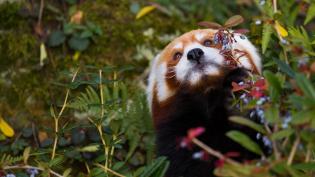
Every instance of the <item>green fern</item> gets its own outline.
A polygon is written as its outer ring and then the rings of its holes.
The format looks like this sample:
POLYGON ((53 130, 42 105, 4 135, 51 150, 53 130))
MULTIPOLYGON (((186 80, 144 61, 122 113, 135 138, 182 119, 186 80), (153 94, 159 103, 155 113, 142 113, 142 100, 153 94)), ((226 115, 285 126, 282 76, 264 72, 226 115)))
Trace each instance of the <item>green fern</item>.
POLYGON ((72 102, 68 105, 68 107, 79 110, 85 112, 87 112, 90 116, 94 116, 98 114, 99 114, 100 108, 100 98, 97 92, 90 86, 88 86, 85 91, 87 92, 83 93, 79 93, 81 94, 72 102))
POLYGON ((18 156, 14 157, 8 154, 3 154, 0 160, 0 168, 2 168, 6 166, 12 165, 18 162, 23 161, 23 156, 18 156))

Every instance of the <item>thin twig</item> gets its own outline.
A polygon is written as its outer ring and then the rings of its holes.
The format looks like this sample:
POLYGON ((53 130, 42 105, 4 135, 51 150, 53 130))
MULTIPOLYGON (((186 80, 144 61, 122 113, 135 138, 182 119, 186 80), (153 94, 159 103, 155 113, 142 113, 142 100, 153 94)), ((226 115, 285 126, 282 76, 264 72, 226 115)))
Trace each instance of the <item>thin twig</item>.
POLYGON ((295 154, 297 150, 297 148, 300 142, 300 138, 298 135, 294 143, 289 156, 288 158, 287 165, 291 165, 293 161, 295 154))
POLYGON ((305 163, 306 163, 310 162, 311 156, 311 151, 310 147, 307 147, 307 151, 305 159, 305 163))
POLYGON ((192 142, 198 146, 203 149, 211 155, 212 155, 220 159, 222 159, 231 164, 235 165, 239 165, 240 164, 236 161, 225 156, 221 153, 213 149, 205 144, 199 140, 195 138, 194 139, 193 137, 192 142))
MULTIPOLYGON (((109 150, 107 146, 106 141, 103 137, 102 126, 102 121, 97 125, 97 128, 99 132, 102 143, 104 147, 105 163, 105 169, 108 169, 108 161, 109 155, 108 157, 109 151, 109 150)), ((101 107, 101 114, 100 116, 101 120, 103 120, 104 114, 104 99, 103 92, 102 75, 102 71, 100 68, 99 73, 99 87, 100 91, 101 107)))
MULTIPOLYGON (((20 165, 22 166, 18 165, 14 165, 16 166, 7 166, 3 167, 3 170, 7 170, 18 169, 34 169, 42 171, 45 171, 46 169, 38 167, 27 165, 20 165)), ((56 172, 50 169, 49 168, 49 173, 50 173, 58 177, 63 177, 63 175, 59 174, 56 172)))
POLYGON ((39 143, 36 135, 36 132, 34 123, 32 123, 32 132, 35 143, 37 147, 39 147, 39 143))
POLYGON ((40 8, 39 13, 37 24, 39 26, 41 26, 42 17, 43 13, 44 5, 44 0, 41 0, 40 4, 40 8))
POLYGON ((101 103, 101 120, 103 118, 104 114, 104 107, 103 109, 104 103, 103 91, 102 78, 102 70, 99 70, 99 81, 100 79, 99 83, 100 81, 99 86, 100 91, 101 103))
POLYGON ((277 0, 273 0, 273 3, 274 13, 278 12, 277 11, 277 0))
POLYGON ((107 168, 103 166, 100 164, 94 164, 97 166, 101 168, 107 173, 107 171, 118 177, 127 177, 109 168, 107 168))
MULTIPOLYGON (((276 160, 280 160, 281 156, 279 150, 278 149, 277 142, 276 141, 271 139, 273 150, 273 151, 275 155, 276 160)), ((277 123, 274 127, 273 131, 274 133, 278 131, 278 127, 277 123)))
MULTIPOLYGON (((276 160, 280 160, 281 156, 278 149, 276 142, 276 141, 271 139, 273 151, 275 155, 276 160)), ((267 134, 269 138, 273 133, 272 131, 269 127, 267 123, 268 122, 264 123, 264 126, 267 131, 267 134)), ((277 128, 279 127, 275 126, 273 131, 275 132, 279 129, 277 128)))
MULTIPOLYGON (((52 159, 54 159, 57 146, 58 139, 59 125, 59 119, 63 113, 67 105, 68 98, 70 93, 70 88, 68 88, 66 92, 66 95, 61 109, 57 117, 55 116, 54 115, 55 131, 55 135, 53 147, 51 158, 52 159)), ((74 73, 72 78, 71 83, 73 83, 78 73, 79 69, 79 67, 74 73)))

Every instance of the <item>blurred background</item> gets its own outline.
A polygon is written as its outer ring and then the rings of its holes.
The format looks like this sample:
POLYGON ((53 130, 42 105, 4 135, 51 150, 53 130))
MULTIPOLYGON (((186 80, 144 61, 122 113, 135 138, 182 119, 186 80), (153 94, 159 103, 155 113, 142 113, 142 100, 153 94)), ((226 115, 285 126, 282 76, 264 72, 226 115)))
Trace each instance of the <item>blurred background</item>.
POLYGON ((277 67, 277 62, 271 58, 276 58, 291 66, 296 72, 312 72, 314 57, 314 28, 315 5, 312 0, 221 0, 179 0, 175 1, 165 0, 146 1, 142 0, 0 0, 0 121, 0 153, 9 159, 23 154, 27 155, 9 164, 0 163, 0 176, 12 173, 22 176, 33 173, 20 170, 1 170, 5 167, 22 161, 26 164, 40 167, 48 175, 52 169, 61 174, 65 171, 73 176, 115 176, 114 174, 94 165, 98 163, 127 176, 140 176, 161 175, 168 164, 164 159, 156 159, 154 152, 154 131, 146 101, 144 90, 150 62, 159 51, 176 37, 185 32, 199 28, 197 23, 201 21, 212 21, 222 24, 230 17, 238 14, 244 17, 245 22, 236 28, 244 28, 250 31, 247 35, 262 53, 264 68, 276 72, 280 71, 277 67), (302 65, 305 70, 300 71, 302 65))

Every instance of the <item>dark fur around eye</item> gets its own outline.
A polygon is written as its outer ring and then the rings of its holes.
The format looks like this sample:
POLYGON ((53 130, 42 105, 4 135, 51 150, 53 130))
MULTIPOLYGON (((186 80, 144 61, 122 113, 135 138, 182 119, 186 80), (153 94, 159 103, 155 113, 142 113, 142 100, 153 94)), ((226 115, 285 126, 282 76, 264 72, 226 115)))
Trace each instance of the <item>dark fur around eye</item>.
POLYGON ((212 41, 208 39, 204 41, 203 44, 204 46, 209 47, 212 45, 212 41))
POLYGON ((176 52, 173 57, 173 60, 178 60, 182 57, 182 53, 178 52, 176 52))

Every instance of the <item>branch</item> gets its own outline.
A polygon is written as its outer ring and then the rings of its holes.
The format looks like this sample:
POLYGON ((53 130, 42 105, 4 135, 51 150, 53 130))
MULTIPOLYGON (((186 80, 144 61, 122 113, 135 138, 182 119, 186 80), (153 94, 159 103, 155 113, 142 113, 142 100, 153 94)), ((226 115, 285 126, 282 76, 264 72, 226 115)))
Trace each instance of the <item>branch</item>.
POLYGON ((300 138, 298 135, 294 143, 289 156, 288 158, 287 165, 291 165, 293 161, 295 154, 297 150, 297 148, 300 142, 300 138))
POLYGON ((103 169, 102 170, 106 171, 105 172, 107 171, 118 177, 127 177, 111 169, 101 165, 102 164, 94 164, 97 166, 103 169))
POLYGON ((192 142, 198 146, 203 149, 211 155, 212 155, 220 159, 222 159, 231 164, 235 165, 239 165, 239 162, 236 161, 225 156, 221 153, 211 148, 199 140, 195 138, 194 139, 193 137, 192 142))

